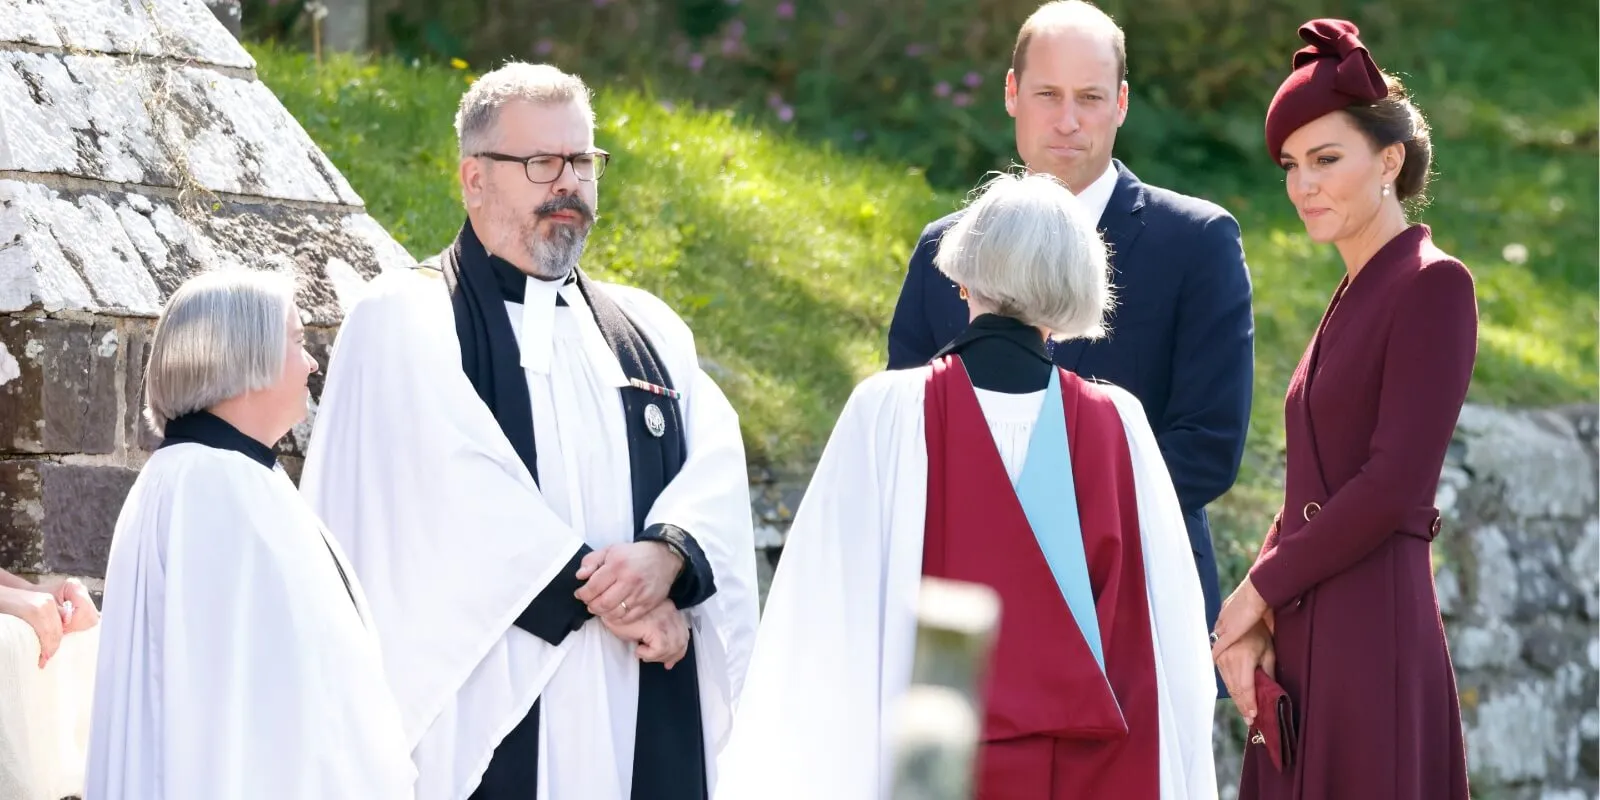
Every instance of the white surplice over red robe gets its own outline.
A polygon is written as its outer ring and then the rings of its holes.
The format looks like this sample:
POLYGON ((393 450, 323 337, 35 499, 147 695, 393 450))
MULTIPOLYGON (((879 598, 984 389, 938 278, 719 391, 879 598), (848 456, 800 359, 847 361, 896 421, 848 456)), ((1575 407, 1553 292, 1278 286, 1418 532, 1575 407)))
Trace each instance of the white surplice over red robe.
POLYGON ((1217 797, 1211 741, 1215 688, 1199 585, 1175 492, 1142 410, 1131 393, 1056 370, 1046 391, 1016 396, 975 390, 959 358, 950 355, 923 369, 882 373, 859 385, 842 413, 797 515, 771 588, 729 745, 721 756, 719 798, 888 798, 893 775, 895 714, 910 682, 916 629, 915 606, 923 574, 986 583, 1001 593, 1001 623, 984 682, 985 715, 973 784, 979 798, 1141 797, 1188 800, 1217 797))

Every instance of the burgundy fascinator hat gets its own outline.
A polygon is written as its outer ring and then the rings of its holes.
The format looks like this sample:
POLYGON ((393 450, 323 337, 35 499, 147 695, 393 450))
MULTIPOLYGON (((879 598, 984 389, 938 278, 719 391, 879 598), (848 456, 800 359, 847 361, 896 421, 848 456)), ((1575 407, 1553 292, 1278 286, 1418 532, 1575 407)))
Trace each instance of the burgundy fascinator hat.
POLYGON ((1309 44, 1293 55, 1293 71, 1280 86, 1268 109, 1265 128, 1269 156, 1275 161, 1279 158, 1284 141, 1298 129, 1326 114, 1357 104, 1370 104, 1384 98, 1388 93, 1383 77, 1365 46, 1358 37, 1359 31, 1354 23, 1338 19, 1314 19, 1302 25, 1297 33, 1309 44))

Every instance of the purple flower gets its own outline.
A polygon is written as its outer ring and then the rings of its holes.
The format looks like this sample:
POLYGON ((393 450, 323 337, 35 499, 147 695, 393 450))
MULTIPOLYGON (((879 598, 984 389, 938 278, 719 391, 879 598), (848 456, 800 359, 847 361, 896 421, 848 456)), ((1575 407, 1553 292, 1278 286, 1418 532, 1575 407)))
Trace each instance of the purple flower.
POLYGON ((548 39, 541 39, 536 43, 535 50, 537 54, 542 56, 547 55, 553 50, 553 42, 548 39))
POLYGON ((857 142, 865 141, 868 135, 866 131, 861 129, 857 129, 852 133, 853 139, 857 142))
POLYGON ((977 71, 969 71, 964 78, 965 85, 972 88, 978 87, 982 82, 982 77, 977 71))
POLYGON ((905 52, 906 57, 915 58, 923 55, 929 50, 925 44, 917 43, 906 45, 905 52))
POLYGON ((792 121, 794 117, 794 110, 789 105, 784 105, 777 109, 777 115, 780 120, 786 123, 792 121))
POLYGON ((767 105, 771 108, 777 108, 785 104, 781 96, 775 92, 769 92, 767 99, 767 105))
POLYGON ((737 52, 739 48, 739 42, 731 38, 724 38, 721 43, 721 51, 723 55, 731 55, 737 52))
POLYGON ((965 107, 971 104, 972 98, 968 93, 962 92, 961 93, 957 93, 950 99, 954 106, 959 107, 965 107))
POLYGON ((791 19, 794 17, 795 9, 792 2, 782 2, 776 7, 775 12, 778 19, 791 19))
POLYGON ((839 11, 834 14, 833 20, 836 27, 844 28, 848 23, 850 18, 843 11, 839 11))
POLYGON ((698 53, 694 53, 689 57, 688 62, 689 69, 693 72, 698 73, 703 67, 705 63, 705 55, 698 53))
POLYGON ((674 111, 676 107, 674 103, 669 100, 661 100, 659 103, 660 108, 669 113, 674 111))
POLYGON ((596 8, 602 8, 608 5, 612 0, 593 0, 593 3, 596 8))
POLYGON ((934 88, 934 93, 940 97, 946 97, 950 95, 951 91, 951 87, 949 83, 945 81, 939 81, 934 88))
POLYGON ((746 32, 746 26, 744 22, 738 18, 729 23, 728 34, 731 38, 738 39, 742 38, 746 32))

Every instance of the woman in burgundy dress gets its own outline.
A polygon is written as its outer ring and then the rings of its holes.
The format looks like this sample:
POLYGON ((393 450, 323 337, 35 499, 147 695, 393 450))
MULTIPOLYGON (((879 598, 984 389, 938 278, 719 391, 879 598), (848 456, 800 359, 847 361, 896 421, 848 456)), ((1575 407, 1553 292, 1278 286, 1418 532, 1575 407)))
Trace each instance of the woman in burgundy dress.
POLYGON ((1291 379, 1285 403, 1287 456, 1284 501, 1248 576, 1226 601, 1214 631, 1214 658, 1237 705, 1253 726, 1241 780, 1240 799, 1353 800, 1468 798, 1465 752, 1455 681, 1441 622, 1430 563, 1430 544, 1440 527, 1434 499, 1443 459, 1468 388, 1476 353, 1477 315, 1473 279, 1463 264, 1434 246, 1428 226, 1408 222, 1402 202, 1420 196, 1428 177, 1431 153, 1428 127, 1398 80, 1380 72, 1349 21, 1320 19, 1299 28, 1305 42, 1267 113, 1268 153, 1285 171, 1287 192, 1314 242, 1334 244, 1347 267, 1317 331, 1291 379), (1295 707, 1293 757, 1276 766, 1262 740, 1279 734, 1255 699, 1253 674, 1258 663, 1279 683, 1295 707))

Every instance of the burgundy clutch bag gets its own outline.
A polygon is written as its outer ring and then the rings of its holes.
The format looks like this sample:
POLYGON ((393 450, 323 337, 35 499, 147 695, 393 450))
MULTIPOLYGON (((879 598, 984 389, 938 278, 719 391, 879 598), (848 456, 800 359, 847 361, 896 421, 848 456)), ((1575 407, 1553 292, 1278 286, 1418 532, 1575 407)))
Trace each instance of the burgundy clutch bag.
POLYGON ((1251 744, 1259 744, 1265 747, 1274 766, 1281 772, 1293 766, 1297 740, 1293 705, 1283 688, 1258 667, 1254 675, 1257 704, 1257 718, 1249 733, 1251 744))

